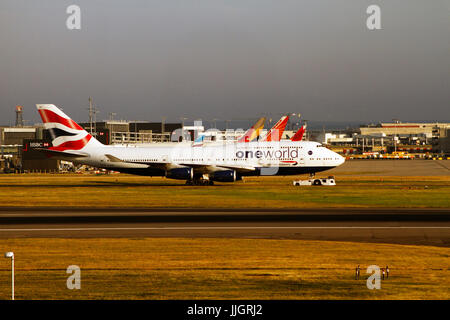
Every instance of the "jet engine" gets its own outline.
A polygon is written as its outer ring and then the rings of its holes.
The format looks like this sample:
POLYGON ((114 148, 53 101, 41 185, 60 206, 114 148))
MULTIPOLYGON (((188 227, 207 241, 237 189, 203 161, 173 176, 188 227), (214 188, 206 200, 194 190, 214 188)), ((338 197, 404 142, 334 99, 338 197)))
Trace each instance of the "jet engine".
POLYGON ((225 170, 223 171, 218 171, 214 172, 209 175, 210 180, 221 182, 234 182, 238 180, 241 180, 242 178, 241 176, 237 175, 235 170, 225 170))
POLYGON ((192 168, 173 168, 175 169, 167 170, 166 173, 166 177, 171 179, 188 180, 192 180, 193 178, 193 172, 192 168))

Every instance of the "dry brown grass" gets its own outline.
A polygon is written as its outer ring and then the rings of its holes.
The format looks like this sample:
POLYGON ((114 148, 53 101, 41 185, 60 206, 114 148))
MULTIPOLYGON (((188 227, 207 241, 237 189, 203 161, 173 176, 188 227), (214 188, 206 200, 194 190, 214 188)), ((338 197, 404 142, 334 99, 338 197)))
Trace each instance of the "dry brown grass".
MULTIPOLYGON (((0 247, 3 252, 14 251, 16 256, 16 299, 22 299, 450 299, 450 249, 434 247, 317 241, 250 239, 139 239, 16 239, 0 240, 0 247), (389 265, 391 272, 389 280, 382 281, 382 290, 369 290, 366 286, 365 268, 373 264, 383 267, 389 265), (67 290, 66 285, 66 267, 74 264, 81 267, 81 290, 67 290), (358 281, 354 280, 354 268, 360 263, 362 279, 358 281)), ((10 299, 10 269, 9 260, 3 258, 0 262, 0 299, 10 299)))
POLYGON ((113 207, 153 208, 157 207, 200 208, 295 208, 322 207, 431 207, 450 208, 450 176, 409 176, 405 177, 393 176, 365 176, 345 175, 338 177, 338 185, 333 187, 292 187, 292 180, 301 177, 262 177, 246 178, 245 182, 223 183, 212 186, 185 186, 183 181, 124 175, 77 175, 50 174, 46 175, 0 175, 0 203, 5 207, 78 207, 84 208, 113 207))

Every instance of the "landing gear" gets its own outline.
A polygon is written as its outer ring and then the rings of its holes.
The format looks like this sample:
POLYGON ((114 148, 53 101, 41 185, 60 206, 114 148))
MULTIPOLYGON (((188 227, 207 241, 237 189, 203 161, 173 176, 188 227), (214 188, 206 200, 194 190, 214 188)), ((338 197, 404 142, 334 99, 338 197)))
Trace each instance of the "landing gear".
POLYGON ((188 180, 186 181, 186 185, 195 185, 197 186, 202 185, 207 186, 207 185, 211 186, 215 184, 214 183, 212 180, 206 179, 201 178, 197 179, 194 178, 193 180, 188 180))

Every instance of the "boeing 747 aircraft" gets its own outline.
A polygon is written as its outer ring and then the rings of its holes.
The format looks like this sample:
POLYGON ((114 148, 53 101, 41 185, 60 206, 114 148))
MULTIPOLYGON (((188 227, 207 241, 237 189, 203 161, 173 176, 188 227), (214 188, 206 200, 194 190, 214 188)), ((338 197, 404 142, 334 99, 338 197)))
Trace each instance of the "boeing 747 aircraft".
POLYGON ((199 146, 184 143, 167 145, 142 146, 136 145, 103 145, 53 104, 38 104, 37 108, 44 123, 45 128, 49 130, 52 137, 52 147, 40 150, 56 158, 90 166, 132 174, 151 176, 164 176, 168 178, 186 180, 187 184, 204 185, 211 184, 215 181, 224 182, 235 182, 245 176, 274 175, 285 175, 312 174, 333 168, 344 163, 344 158, 316 142, 304 141, 271 141, 242 143, 236 142, 225 142, 221 144, 203 145, 199 146))

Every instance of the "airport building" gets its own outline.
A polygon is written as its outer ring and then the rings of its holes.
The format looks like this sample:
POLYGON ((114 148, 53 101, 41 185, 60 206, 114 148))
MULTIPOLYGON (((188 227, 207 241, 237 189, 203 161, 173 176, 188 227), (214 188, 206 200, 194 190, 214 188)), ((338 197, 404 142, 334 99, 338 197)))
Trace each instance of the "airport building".
POLYGON ((448 154, 450 154, 450 129, 446 129, 444 134, 440 136, 440 137, 436 146, 435 149, 437 153, 448 154))
POLYGON ((450 123, 403 123, 398 121, 393 123, 381 123, 377 125, 371 125, 361 126, 359 129, 328 132, 320 131, 311 133, 312 139, 318 141, 331 147, 341 153, 346 154, 362 154, 368 152, 390 153, 395 152, 418 153, 435 153, 450 154, 450 149, 448 145, 450 129, 450 123))
POLYGON ((23 139, 23 146, 21 152, 21 170, 28 172, 60 172, 63 168, 63 161, 52 158, 48 158, 45 154, 37 150, 39 148, 47 148, 51 146, 51 140, 37 139, 23 139))
POLYGON ((33 127, 29 126, 30 127, 0 127, 0 172, 13 172, 22 170, 22 158, 24 142, 25 140, 30 139, 42 138, 43 128, 37 126, 33 127))
POLYGON ((135 121, 133 122, 121 120, 107 120, 107 121, 91 123, 80 123, 80 126, 97 138, 101 142, 104 144, 118 144, 141 143, 147 143, 170 142, 172 132, 182 127, 181 123, 148 122, 142 121, 135 121))

